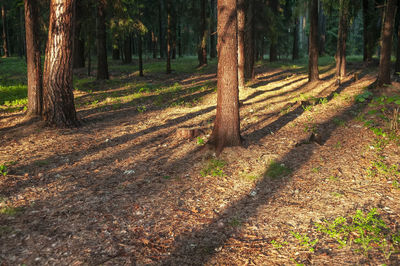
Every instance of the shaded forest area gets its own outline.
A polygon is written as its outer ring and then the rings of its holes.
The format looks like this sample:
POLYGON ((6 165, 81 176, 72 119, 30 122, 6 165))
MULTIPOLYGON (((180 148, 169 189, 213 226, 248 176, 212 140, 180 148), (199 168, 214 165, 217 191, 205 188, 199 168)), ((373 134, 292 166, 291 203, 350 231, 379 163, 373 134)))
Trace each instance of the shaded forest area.
POLYGON ((400 93, 400 0, 201 0, 197 1, 165 0, 150 1, 146 0, 1 0, 0 80, 0 265, 7 265, 273 265, 400 265, 400 133, 399 129, 400 93))

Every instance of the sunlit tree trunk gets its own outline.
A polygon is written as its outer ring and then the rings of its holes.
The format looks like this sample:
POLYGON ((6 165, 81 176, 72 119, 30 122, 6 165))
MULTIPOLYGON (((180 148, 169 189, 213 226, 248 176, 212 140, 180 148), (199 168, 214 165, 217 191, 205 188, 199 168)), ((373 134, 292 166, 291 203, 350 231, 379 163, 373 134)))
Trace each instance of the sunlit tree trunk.
POLYGON ((382 38, 382 47, 381 52, 379 69, 377 81, 377 86, 382 86, 385 84, 391 84, 391 55, 392 39, 394 23, 396 10, 396 4, 395 0, 387 0, 385 11, 385 18, 383 27, 382 38))
POLYGON ((292 59, 295 60, 299 59, 299 18, 295 16, 294 21, 293 39, 293 46, 292 55, 292 59))
POLYGON ((218 71, 217 112, 213 130, 208 143, 215 145, 218 155, 224 147, 241 145, 239 111, 238 73, 237 68, 238 64, 237 55, 237 37, 236 0, 218 0, 218 71))
POLYGON ((4 4, 4 2, 1 6, 2 24, 2 34, 3 44, 4 56, 2 57, 8 57, 9 55, 8 47, 7 32, 7 25, 6 12, 4 4))
POLYGON ((340 0, 340 14, 338 32, 337 49, 335 57, 336 63, 336 75, 339 80, 344 77, 346 76, 346 44, 348 28, 348 16, 349 0, 340 0))
POLYGON ((245 0, 237 0, 237 14, 238 32, 237 37, 238 35, 238 83, 239 89, 241 89, 245 87, 245 77, 244 73, 245 57, 244 41, 245 23, 245 0))
POLYGON ((26 38, 27 60, 28 104, 27 115, 32 116, 39 116, 41 115, 43 99, 42 76, 41 59, 40 45, 39 38, 39 13, 38 0, 25 0, 24 7, 25 5, 25 16, 26 38))
POLYGON ((106 25, 105 23, 107 0, 97 0, 97 11, 96 24, 97 30, 96 34, 97 42, 97 79, 100 80, 109 79, 108 66, 107 58, 106 37, 106 25))
POLYGON ((167 41, 167 58, 166 73, 169 74, 171 73, 171 33, 172 20, 171 9, 171 4, 172 6, 171 0, 167 0, 167 41))
POLYGON ((206 13, 206 0, 201 0, 201 6, 200 10, 201 14, 200 19, 201 19, 200 26, 201 24, 200 31, 200 43, 198 49, 198 56, 199 66, 202 66, 207 64, 207 37, 208 31, 207 33, 206 13))
POLYGON ((50 22, 44 69, 43 82, 43 118, 49 125, 59 127, 66 127, 77 126, 78 122, 74 105, 72 64, 73 56, 74 18, 75 0, 51 0, 50 5, 50 22))
POLYGON ((254 20, 253 16, 254 12, 253 7, 254 9, 254 0, 246 0, 245 27, 244 39, 245 61, 245 72, 244 74, 246 79, 253 79, 255 75, 254 72, 255 44, 254 37, 254 20))
POLYGON ((309 57, 308 74, 309 82, 315 81, 319 79, 318 64, 318 0, 309 0, 310 5, 309 8, 310 16, 309 14, 310 19, 310 23, 309 44, 309 57))

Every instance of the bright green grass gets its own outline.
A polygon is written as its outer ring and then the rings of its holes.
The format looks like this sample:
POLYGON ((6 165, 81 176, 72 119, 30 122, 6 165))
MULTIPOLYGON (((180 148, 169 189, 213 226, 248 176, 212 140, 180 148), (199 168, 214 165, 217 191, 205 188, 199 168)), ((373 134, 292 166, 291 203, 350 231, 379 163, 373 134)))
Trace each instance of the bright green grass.
POLYGON ((10 107, 21 106, 25 105, 27 102, 26 70, 26 64, 24 59, 13 57, 11 58, 2 58, 0 62, 0 106, 10 107))

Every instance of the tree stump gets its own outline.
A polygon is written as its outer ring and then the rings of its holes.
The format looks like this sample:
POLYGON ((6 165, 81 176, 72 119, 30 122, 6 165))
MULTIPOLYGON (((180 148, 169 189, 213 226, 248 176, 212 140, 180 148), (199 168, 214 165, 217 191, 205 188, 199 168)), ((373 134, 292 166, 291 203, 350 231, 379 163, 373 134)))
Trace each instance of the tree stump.
POLYGON ((191 139, 196 137, 204 133, 202 128, 196 127, 190 127, 188 128, 178 128, 176 132, 176 134, 177 138, 182 139, 191 139))

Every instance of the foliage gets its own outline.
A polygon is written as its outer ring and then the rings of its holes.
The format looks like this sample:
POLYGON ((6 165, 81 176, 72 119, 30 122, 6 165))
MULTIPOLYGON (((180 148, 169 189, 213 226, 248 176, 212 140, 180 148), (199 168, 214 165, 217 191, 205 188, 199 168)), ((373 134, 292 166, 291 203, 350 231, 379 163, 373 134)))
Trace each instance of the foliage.
POLYGON ((214 177, 220 177, 225 175, 223 169, 226 165, 227 163, 221 159, 213 158, 208 161, 206 166, 201 170, 200 175, 203 177, 209 176, 210 175, 214 177))

